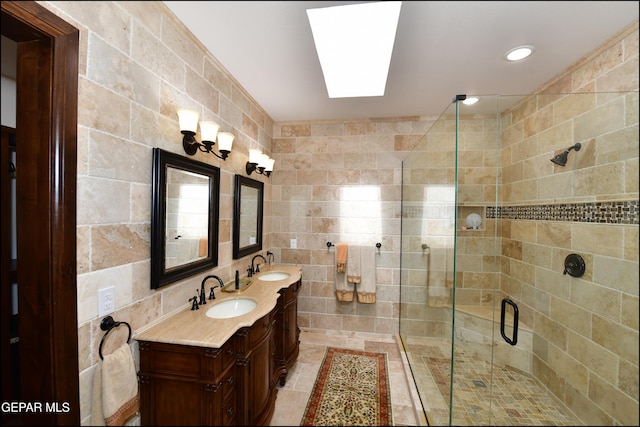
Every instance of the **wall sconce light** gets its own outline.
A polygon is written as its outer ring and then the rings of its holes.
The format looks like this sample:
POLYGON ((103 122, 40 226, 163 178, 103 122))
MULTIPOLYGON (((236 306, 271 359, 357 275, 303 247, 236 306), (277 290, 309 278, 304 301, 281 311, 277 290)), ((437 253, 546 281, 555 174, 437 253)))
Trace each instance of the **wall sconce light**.
POLYGON ((225 132, 218 132, 220 125, 212 121, 204 121, 200 122, 200 126, 202 139, 202 144, 195 139, 198 124, 199 112, 188 109, 178 109, 177 112, 179 119, 180 128, 183 135, 183 148, 188 155, 193 155, 199 150, 206 153, 211 153, 222 160, 226 160, 231 150, 234 137, 233 133, 225 132), (213 151, 213 147, 216 142, 216 138, 219 145, 220 155, 213 151))
POLYGON ((275 161, 265 154, 256 149, 249 149, 249 159, 246 164, 246 172, 249 176, 254 171, 258 174, 262 174, 269 177, 273 169, 275 161))

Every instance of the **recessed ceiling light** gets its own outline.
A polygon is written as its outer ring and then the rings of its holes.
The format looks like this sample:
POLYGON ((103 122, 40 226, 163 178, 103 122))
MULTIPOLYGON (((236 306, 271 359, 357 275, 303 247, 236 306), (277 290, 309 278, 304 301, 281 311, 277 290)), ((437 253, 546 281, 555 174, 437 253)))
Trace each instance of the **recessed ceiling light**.
POLYGON ((511 49, 505 54, 505 58, 510 61, 518 61, 523 59, 529 56, 534 52, 535 48, 529 45, 522 45, 524 46, 519 46, 511 49))
POLYGON ((462 101, 463 104, 468 105, 472 105, 478 102, 479 99, 476 97, 469 97, 462 101))
POLYGON ((385 1, 312 9, 307 9, 307 13, 325 81, 329 97, 334 98, 375 96, 384 96, 386 83, 401 5, 401 1, 385 1))

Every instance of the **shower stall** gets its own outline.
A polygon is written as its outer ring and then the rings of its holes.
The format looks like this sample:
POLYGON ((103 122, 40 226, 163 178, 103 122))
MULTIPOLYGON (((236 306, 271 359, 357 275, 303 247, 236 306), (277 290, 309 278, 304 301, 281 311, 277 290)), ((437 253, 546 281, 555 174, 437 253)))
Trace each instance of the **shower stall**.
POLYGON ((638 425, 638 92, 620 93, 545 94, 521 96, 480 96, 474 105, 465 105, 466 96, 458 94, 403 162, 402 191, 402 239, 400 293, 400 336, 425 414, 429 425, 638 425))

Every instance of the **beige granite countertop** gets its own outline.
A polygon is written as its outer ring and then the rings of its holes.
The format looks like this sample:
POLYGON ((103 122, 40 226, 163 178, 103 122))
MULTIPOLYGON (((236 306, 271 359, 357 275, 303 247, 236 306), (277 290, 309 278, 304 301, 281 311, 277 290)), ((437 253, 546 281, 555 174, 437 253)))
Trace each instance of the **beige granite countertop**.
POLYGON ((232 292, 220 292, 217 288, 215 294, 215 300, 207 300, 207 304, 201 305, 199 310, 191 310, 191 305, 186 303, 184 309, 136 333, 133 338, 140 341, 147 341, 216 348, 221 348, 228 339, 240 328, 253 325, 256 321, 271 311, 275 306, 279 296, 278 291, 301 279, 301 266, 283 265, 274 265, 269 266, 261 265, 261 271, 249 279, 253 281, 250 287, 240 293, 232 292), (247 314, 231 318, 221 319, 214 319, 206 316, 206 312, 214 305, 230 299, 247 298, 254 300, 258 306, 247 314), (264 281, 259 279, 261 275, 272 271, 286 272, 290 274, 288 278, 275 281, 264 281))

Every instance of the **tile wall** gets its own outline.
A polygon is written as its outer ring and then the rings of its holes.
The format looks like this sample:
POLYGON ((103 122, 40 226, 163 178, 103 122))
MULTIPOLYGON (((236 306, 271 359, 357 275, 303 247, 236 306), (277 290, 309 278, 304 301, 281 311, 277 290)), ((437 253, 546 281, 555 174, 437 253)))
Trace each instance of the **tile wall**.
POLYGON ((273 151, 279 171, 272 176, 273 191, 272 208, 272 243, 276 253, 276 260, 303 265, 303 286, 299 295, 299 321, 301 326, 316 329, 341 330, 358 332, 397 333, 398 326, 401 175, 402 159, 411 150, 433 122, 433 119, 417 117, 397 119, 375 119, 356 121, 277 123, 274 127, 273 151), (327 242, 371 245, 382 244, 376 255, 376 270, 377 292, 375 304, 336 301, 335 292, 335 247, 327 248, 327 242), (290 239, 297 239, 297 249, 290 248, 290 239))
POLYGON ((638 226, 638 158, 639 154, 638 105, 638 23, 610 41, 609 46, 576 66, 555 82, 502 117, 502 131, 500 207, 496 213, 502 239, 501 291, 519 304, 521 319, 535 331, 531 371, 538 379, 584 420, 597 424, 636 425, 639 421, 638 354, 639 340, 638 299, 639 269, 638 226), (585 259, 586 272, 580 279, 563 274, 565 257, 575 252, 585 259), (577 142, 583 144, 579 152, 572 151, 564 168, 548 160, 577 142), (574 95, 554 95, 561 88, 574 95), (628 90, 636 92, 607 93, 628 90))
MULTIPOLYGON (((77 225, 78 346, 81 419, 83 425, 89 424, 94 373, 100 341, 104 333, 99 327, 97 296, 99 289, 115 286, 116 310, 112 315, 115 320, 128 322, 135 331, 188 304, 204 273, 157 290, 150 290, 150 239, 152 148, 156 147, 185 156, 176 111, 179 106, 199 110, 201 120, 214 120, 221 124, 220 131, 231 131, 235 136, 232 152, 226 162, 199 152, 192 158, 220 167, 221 173, 219 267, 209 272, 230 281, 237 269, 243 271, 251 259, 232 260, 233 179, 235 174, 244 174, 249 148, 258 148, 270 155, 273 121, 213 56, 204 49, 161 2, 56 2, 39 3, 80 30, 78 142, 77 225)), ((104 353, 108 354, 124 340, 115 330, 105 342, 104 353)), ((265 182, 266 216, 270 213, 271 185, 265 177, 257 177, 265 182)), ((265 225, 265 249, 270 247, 270 220, 265 225)), ((134 355, 137 363, 137 347, 134 340, 134 355)))

